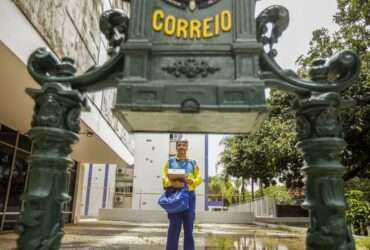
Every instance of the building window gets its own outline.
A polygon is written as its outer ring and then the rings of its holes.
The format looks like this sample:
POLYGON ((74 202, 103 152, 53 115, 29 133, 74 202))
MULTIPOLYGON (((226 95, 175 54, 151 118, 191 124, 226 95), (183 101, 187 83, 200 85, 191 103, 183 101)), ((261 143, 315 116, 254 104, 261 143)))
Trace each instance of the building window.
POLYGON ((32 145, 31 141, 27 136, 23 135, 12 129, 4 125, 0 125, 0 211, 4 213, 0 217, 0 231, 13 229, 16 224, 18 217, 23 206, 20 198, 24 191, 26 185, 28 172, 28 163, 27 159, 30 154, 32 145))
POLYGON ((6 144, 13 145, 13 147, 16 143, 17 131, 14 130, 5 126, 0 124, 0 140, 1 142, 6 144))
POLYGON ((179 133, 174 133, 170 134, 170 140, 173 141, 181 140, 183 138, 183 134, 179 133))
MULTIPOLYGON (((2 212, 4 211, 5 203, 5 199, 7 194, 8 184, 11 172, 11 165, 13 156, 13 152, 14 150, 10 147, 6 145, 0 144, 0 211, 2 212)), ((1 221, 1 214, 0 216, 0 223, 1 221)))
POLYGON ((72 222, 73 218, 73 212, 72 214, 73 208, 73 202, 75 197, 74 196, 76 184, 76 179, 78 162, 74 161, 74 165, 69 169, 70 176, 68 184, 68 193, 71 198, 71 202, 68 202, 64 204, 64 208, 63 213, 64 221, 65 223, 69 223, 72 222))

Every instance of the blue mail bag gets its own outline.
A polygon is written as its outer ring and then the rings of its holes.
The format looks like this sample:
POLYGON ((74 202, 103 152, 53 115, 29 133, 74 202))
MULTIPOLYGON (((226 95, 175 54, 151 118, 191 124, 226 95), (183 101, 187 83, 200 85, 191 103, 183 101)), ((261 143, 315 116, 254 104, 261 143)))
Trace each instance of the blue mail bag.
POLYGON ((158 204, 170 214, 183 212, 189 209, 189 194, 188 189, 189 188, 185 187, 181 189, 168 188, 163 195, 161 195, 158 201, 158 204))

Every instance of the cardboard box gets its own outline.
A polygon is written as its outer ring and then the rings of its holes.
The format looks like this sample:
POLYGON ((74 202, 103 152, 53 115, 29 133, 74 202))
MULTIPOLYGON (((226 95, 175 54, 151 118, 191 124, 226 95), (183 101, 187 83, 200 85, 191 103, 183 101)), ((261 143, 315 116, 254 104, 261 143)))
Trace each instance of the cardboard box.
POLYGON ((186 173, 185 169, 168 169, 168 178, 171 180, 177 180, 181 179, 180 180, 185 178, 186 177, 186 173))

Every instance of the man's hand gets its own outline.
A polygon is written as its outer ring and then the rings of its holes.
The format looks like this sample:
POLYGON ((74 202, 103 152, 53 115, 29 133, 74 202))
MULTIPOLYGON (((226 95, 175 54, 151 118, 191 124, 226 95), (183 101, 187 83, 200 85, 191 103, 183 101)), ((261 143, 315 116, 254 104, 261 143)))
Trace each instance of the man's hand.
POLYGON ((171 186, 175 188, 183 188, 184 187, 184 183, 178 180, 175 180, 171 181, 171 186))
POLYGON ((189 185, 192 185, 194 181, 192 180, 194 179, 190 178, 186 177, 185 179, 185 183, 189 185))

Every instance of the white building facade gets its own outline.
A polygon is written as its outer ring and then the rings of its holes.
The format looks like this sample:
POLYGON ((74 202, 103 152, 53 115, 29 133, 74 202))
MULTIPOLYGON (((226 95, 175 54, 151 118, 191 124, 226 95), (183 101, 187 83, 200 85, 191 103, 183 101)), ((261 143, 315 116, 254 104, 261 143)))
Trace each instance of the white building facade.
POLYGON ((99 215, 99 209, 104 208, 113 208, 115 191, 116 171, 117 166, 114 164, 91 164, 84 164, 84 168, 86 169, 83 181, 83 190, 82 195, 80 201, 81 206, 80 217, 88 217, 97 218, 99 215))

